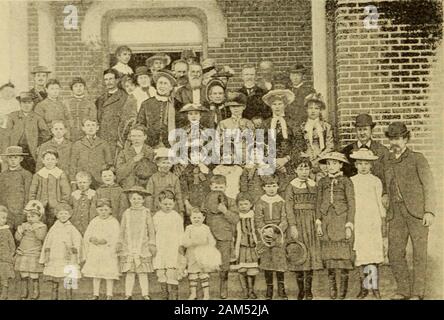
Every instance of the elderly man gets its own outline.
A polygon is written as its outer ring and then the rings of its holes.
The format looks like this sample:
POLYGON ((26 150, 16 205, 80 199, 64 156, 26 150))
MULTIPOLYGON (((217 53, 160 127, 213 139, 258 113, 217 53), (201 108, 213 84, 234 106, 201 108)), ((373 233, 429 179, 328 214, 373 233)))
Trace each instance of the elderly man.
POLYGON ((176 91, 175 98, 176 102, 175 103, 177 118, 176 117, 177 122, 176 124, 178 128, 185 126, 188 122, 186 119, 185 115, 179 113, 178 111, 185 105, 189 103, 193 103, 205 105, 207 104, 206 93, 206 89, 202 82, 202 68, 200 64, 194 63, 190 63, 188 71, 188 83, 184 86, 180 88, 176 91))
POLYGON ((428 162, 422 153, 412 151, 406 146, 410 138, 410 133, 403 122, 395 122, 390 124, 385 134, 389 140, 392 152, 389 157, 385 171, 386 185, 390 202, 390 208, 387 214, 387 220, 389 224, 389 243, 388 252, 390 265, 397 284, 397 294, 392 298, 396 300, 420 300, 424 298, 426 283, 427 249, 429 227, 433 224, 435 210, 434 201, 434 182, 428 162), (412 243, 413 251, 413 272, 411 277, 406 259, 406 248, 409 237, 412 243))
POLYGON ((256 68, 252 65, 245 65, 242 69, 242 75, 243 85, 238 91, 242 93, 247 97, 247 101, 246 108, 243 113, 243 117, 247 119, 251 120, 256 117, 264 119, 271 117, 271 110, 268 106, 263 103, 262 98, 265 95, 266 91, 259 87, 256 83, 256 68))
POLYGON ((118 134, 118 128, 122 110, 128 96, 124 90, 117 88, 118 78, 118 74, 116 70, 112 69, 106 69, 103 74, 104 83, 107 91, 97 98, 95 103, 97 108, 97 118, 100 124, 98 136, 108 142, 111 148, 111 154, 116 157, 116 150, 119 139, 118 134))
POLYGON ((48 79, 48 77, 51 72, 52 71, 49 71, 47 67, 43 66, 37 66, 32 70, 31 74, 33 75, 34 79, 34 86, 30 91, 33 96, 34 105, 44 100, 47 96, 46 87, 46 83, 48 79))
POLYGON ((177 84, 176 89, 177 89, 187 84, 188 80, 187 78, 188 68, 188 64, 185 60, 179 59, 180 60, 175 60, 172 65, 172 70, 177 81, 177 84))
POLYGON ((273 86, 272 81, 273 83, 274 67, 273 62, 269 61, 261 61, 259 65, 259 75, 258 84, 263 90, 267 92, 271 90, 273 86))
POLYGON ((156 95, 143 102, 139 111, 137 118, 137 123, 148 128, 146 143, 153 148, 164 147, 169 147, 168 135, 170 131, 180 127, 176 122, 176 111, 172 94, 173 89, 176 84, 176 81, 171 71, 167 70, 159 70, 152 76, 156 84, 157 91, 156 95))
POLYGON ((296 64, 289 69, 289 76, 291 84, 290 90, 294 93, 295 99, 287 108, 286 113, 288 117, 290 123, 293 127, 298 125, 306 120, 306 111, 304 105, 304 101, 305 97, 312 93, 316 93, 315 92, 314 88, 304 81, 306 69, 302 64, 296 64))

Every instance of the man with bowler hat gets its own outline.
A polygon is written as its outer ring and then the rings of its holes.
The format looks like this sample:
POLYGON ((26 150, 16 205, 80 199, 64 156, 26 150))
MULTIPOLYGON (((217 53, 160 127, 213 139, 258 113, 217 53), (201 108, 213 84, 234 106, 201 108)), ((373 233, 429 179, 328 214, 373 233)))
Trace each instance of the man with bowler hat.
POLYGON ((433 223, 435 211, 434 202, 434 184, 432 174, 427 161, 422 153, 412 151, 407 145, 410 138, 410 133, 403 122, 394 122, 389 125, 386 135, 390 142, 390 148, 392 152, 389 157, 385 170, 386 186, 390 202, 390 206, 386 216, 389 224, 389 237, 388 253, 390 265, 397 284, 397 294, 392 298, 396 300, 419 300, 423 299, 425 292, 427 257, 427 248, 429 227, 433 223), (413 272, 411 278, 406 259, 406 248, 409 237, 412 241, 413 253, 413 272))
POLYGON ((349 165, 344 165, 343 170, 344 174, 348 177, 354 176, 357 172, 357 170, 354 164, 354 160, 349 157, 353 152, 363 148, 371 150, 378 158, 378 160, 374 161, 372 168, 372 173, 384 182, 384 165, 390 154, 388 149, 383 145, 377 141, 372 139, 372 134, 373 128, 377 125, 369 114, 359 114, 355 119, 355 123, 354 123, 357 140, 354 142, 346 146, 342 151, 346 156, 350 163, 349 165))

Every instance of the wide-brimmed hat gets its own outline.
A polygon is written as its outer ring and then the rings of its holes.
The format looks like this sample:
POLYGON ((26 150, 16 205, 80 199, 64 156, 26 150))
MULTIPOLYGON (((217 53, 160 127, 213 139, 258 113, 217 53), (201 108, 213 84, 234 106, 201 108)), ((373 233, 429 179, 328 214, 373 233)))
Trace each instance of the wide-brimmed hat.
POLYGON ((46 67, 44 66, 37 66, 32 69, 31 74, 42 73, 48 73, 48 74, 52 72, 46 67))
POLYGON ((386 137, 389 138, 396 138, 403 137, 409 134, 410 132, 405 124, 401 122, 394 122, 389 125, 387 130, 385 133, 386 137))
POLYGON ((178 112, 184 113, 192 111, 206 112, 209 111, 208 109, 203 106, 199 103, 190 103, 185 105, 180 109, 180 111, 178 112))
POLYGON ((175 86, 177 82, 177 81, 174 76, 174 74, 169 70, 163 69, 158 71, 153 74, 153 79, 156 84, 157 82, 160 77, 166 77, 170 82, 172 86, 175 86))
POLYGON ((305 97, 304 102, 304 106, 306 107, 309 102, 316 102, 320 104, 321 105, 321 109, 325 109, 326 107, 326 105, 321 93, 312 93, 305 97))
POLYGON ((202 68, 202 72, 205 73, 210 72, 212 70, 216 69, 216 61, 214 59, 208 58, 209 59, 205 59, 201 64, 202 68))
POLYGON ((169 155, 170 149, 163 147, 154 150, 155 154, 154 156, 154 160, 161 158, 169 158, 169 155))
POLYGON ((216 68, 217 72, 210 77, 214 78, 229 78, 233 77, 235 73, 233 69, 229 66, 222 66, 224 67, 216 68))
POLYGON ((344 154, 334 151, 335 152, 330 152, 321 157, 321 158, 318 162, 322 164, 325 164, 327 160, 336 160, 345 163, 349 164, 349 162, 344 154))
POLYGON ((305 244, 299 241, 292 241, 286 245, 286 253, 287 259, 290 264, 294 266, 302 265, 307 259, 308 253, 305 244))
POLYGON ((167 66, 171 63, 171 59, 169 55, 160 53, 158 54, 156 54, 146 59, 146 64, 149 68, 152 65, 155 60, 159 60, 163 61, 164 65, 167 66))
POLYGON ((285 100, 286 105, 290 104, 294 101, 295 97, 294 93, 290 90, 286 89, 276 89, 270 91, 262 97, 262 99, 266 105, 271 106, 274 100, 285 100))
POLYGON ((44 214, 45 210, 43 204, 38 200, 30 200, 25 206, 23 210, 26 212, 36 212, 40 217, 44 214))
POLYGON ((33 101, 34 95, 30 92, 21 92, 16 98, 19 102, 32 101, 33 101))
POLYGON ((134 186, 124 190, 125 193, 130 193, 135 192, 133 193, 138 193, 146 195, 151 195, 151 193, 149 192, 144 188, 140 186, 134 186))
POLYGON ((357 160, 364 160, 373 161, 378 159, 379 157, 376 155, 370 150, 365 148, 361 148, 361 149, 353 151, 351 155, 350 154, 350 158, 357 160))
POLYGON ((227 94, 227 101, 225 104, 225 106, 230 107, 234 107, 241 106, 245 107, 247 103, 247 98, 245 94, 238 92, 233 91, 229 91, 227 94))
POLYGON ((375 122, 374 124, 372 117, 368 114, 358 114, 360 115, 356 116, 355 123, 355 127, 365 127, 369 126, 373 129, 376 124, 375 122))
POLYGON ((0 156, 25 156, 29 155, 28 153, 24 153, 23 150, 23 148, 19 146, 8 146, 3 154, 0 154, 0 156))
POLYGON ((15 88, 14 84, 9 81, 9 82, 6 83, 0 86, 0 91, 5 88, 7 87, 14 88, 15 88))
POLYGON ((296 64, 291 66, 288 70, 289 73, 304 73, 306 69, 303 64, 299 63, 296 64))
POLYGON ((146 75, 150 76, 152 75, 150 69, 149 71, 148 67, 144 66, 138 66, 140 67, 136 67, 135 71, 135 75, 136 77, 142 75, 146 75))
POLYGON ((205 88, 205 91, 207 100, 209 100, 209 95, 211 88, 215 86, 219 86, 223 88, 225 91, 226 87, 223 81, 219 79, 215 78, 211 78, 213 79, 210 79, 205 88))

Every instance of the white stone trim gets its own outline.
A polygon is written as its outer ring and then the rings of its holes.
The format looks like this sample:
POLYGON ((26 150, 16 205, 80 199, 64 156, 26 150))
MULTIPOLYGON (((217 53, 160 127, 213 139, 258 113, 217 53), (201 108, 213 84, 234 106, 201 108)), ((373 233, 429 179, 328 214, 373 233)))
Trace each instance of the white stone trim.
POLYGON ((311 0, 312 20, 312 50, 313 72, 313 84, 316 91, 321 93, 326 98, 328 94, 327 57, 327 36, 326 19, 327 21, 326 12, 326 0, 311 0))
POLYGON ((103 44, 102 33, 102 19, 106 13, 111 10, 140 9, 155 9, 188 8, 197 9, 203 12, 206 17, 205 25, 207 29, 208 47, 220 47, 227 35, 227 22, 220 7, 215 0, 154 0, 152 1, 98 1, 93 3, 87 11, 83 21, 81 21, 81 38, 84 43, 95 46, 99 46, 103 44))
POLYGON ((37 2, 38 24, 38 43, 39 61, 39 65, 42 65, 48 67, 50 71, 55 72, 55 22, 53 14, 49 2, 37 2))

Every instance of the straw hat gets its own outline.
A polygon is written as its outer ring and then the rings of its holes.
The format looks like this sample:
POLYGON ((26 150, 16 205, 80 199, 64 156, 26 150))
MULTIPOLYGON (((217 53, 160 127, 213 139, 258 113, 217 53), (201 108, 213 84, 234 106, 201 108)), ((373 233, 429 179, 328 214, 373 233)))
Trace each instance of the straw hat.
POLYGON ((319 160, 319 163, 324 164, 326 163, 326 160, 336 160, 345 163, 349 164, 349 162, 344 154, 343 154, 339 152, 330 152, 326 154, 319 160))
POLYGON ((182 107, 179 112, 183 113, 192 111, 196 111, 205 112, 209 111, 208 109, 204 107, 200 104, 196 103, 189 103, 182 107))
POLYGON ((379 157, 374 154, 371 150, 365 148, 361 148, 361 149, 355 151, 354 150, 350 156, 350 158, 357 160, 364 160, 373 161, 378 159, 379 157))
POLYGON ((19 146, 9 146, 8 148, 7 146, 5 153, 1 154, 0 155, 1 156, 25 156, 29 155, 28 153, 24 153, 23 150, 23 148, 19 146))
POLYGON ((286 105, 290 104, 294 101, 295 97, 294 93, 290 90, 286 89, 276 89, 270 91, 262 97, 263 102, 269 106, 277 99, 281 99, 285 100, 286 105))
POLYGON ((305 244, 299 241, 292 241, 286 245, 286 254, 288 261, 290 264, 295 266, 302 265, 307 259, 307 254, 308 256, 307 249, 305 245, 305 244))
POLYGON ((312 93, 305 97, 304 102, 304 106, 306 107, 309 102, 316 102, 320 104, 321 105, 321 109, 325 109, 326 107, 326 105, 321 93, 312 93))
POLYGON ((165 64, 163 65, 167 66, 171 63, 171 59, 169 55, 161 53, 157 54, 156 54, 146 59, 146 64, 149 68, 153 64, 155 60, 160 60, 165 64))
POLYGON ((29 102, 33 101, 34 95, 30 92, 21 92, 16 98, 19 102, 23 102, 27 101, 29 102))
POLYGON ((169 70, 163 69, 158 71, 153 74, 153 79, 155 83, 157 83, 158 79, 162 77, 166 77, 170 82, 172 86, 175 86, 177 81, 176 80, 173 73, 169 70))

